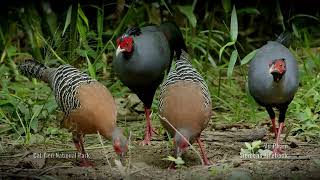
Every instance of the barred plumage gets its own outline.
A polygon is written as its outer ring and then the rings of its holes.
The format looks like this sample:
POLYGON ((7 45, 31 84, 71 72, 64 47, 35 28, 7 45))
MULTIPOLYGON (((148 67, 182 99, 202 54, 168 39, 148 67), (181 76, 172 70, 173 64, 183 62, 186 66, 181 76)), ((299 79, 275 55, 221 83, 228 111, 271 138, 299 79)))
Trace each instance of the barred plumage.
POLYGON ((177 59, 175 63, 176 67, 171 69, 166 80, 165 81, 161 86, 160 96, 159 105, 159 110, 161 111, 163 107, 163 94, 167 87, 170 85, 180 81, 191 81, 191 82, 199 84, 201 88, 203 97, 204 99, 204 106, 207 107, 211 105, 211 99, 207 84, 206 86, 206 83, 202 77, 192 66, 189 60, 190 58, 188 54, 184 51, 182 49, 181 53, 180 58, 177 59))
POLYGON ((47 68, 46 66, 31 59, 28 59, 26 60, 17 67, 20 69, 21 73, 25 75, 30 77, 34 77, 38 79, 40 79, 47 82, 47 80, 45 76, 44 78, 44 73, 47 68))
POLYGON ((67 116, 71 111, 80 107, 80 103, 77 94, 77 88, 81 86, 82 84, 87 83, 95 82, 95 80, 89 77, 86 73, 82 72, 75 68, 69 65, 62 65, 57 68, 49 68, 40 63, 33 60, 29 60, 19 65, 19 69, 26 75, 30 77, 35 77, 48 82, 53 90, 56 100, 58 105, 67 116))
POLYGON ((63 65, 58 68, 50 75, 49 76, 49 81, 55 95, 57 103, 64 113, 69 114, 72 110, 80 107, 80 103, 78 98, 77 97, 77 91, 76 91, 78 87, 85 83, 90 83, 94 81, 96 81, 89 77, 86 73, 82 72, 75 68, 69 65, 63 65))

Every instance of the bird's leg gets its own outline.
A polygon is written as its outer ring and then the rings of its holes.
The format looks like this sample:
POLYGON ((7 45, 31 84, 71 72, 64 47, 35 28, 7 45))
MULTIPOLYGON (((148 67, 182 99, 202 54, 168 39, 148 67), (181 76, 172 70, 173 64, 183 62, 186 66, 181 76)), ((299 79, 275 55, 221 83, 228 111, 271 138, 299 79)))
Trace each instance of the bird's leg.
POLYGON ((77 134, 73 134, 73 141, 77 150, 78 150, 81 161, 80 166, 85 167, 92 167, 93 165, 87 158, 87 156, 84 149, 83 140, 83 135, 77 134))
POLYGON ((275 155, 284 153, 283 152, 282 149, 280 145, 280 137, 284 124, 284 122, 281 122, 279 126, 278 132, 277 134, 275 146, 273 150, 273 154, 275 155))
POLYGON ((278 109, 280 110, 279 117, 279 128, 277 134, 275 146, 273 150, 273 154, 275 155, 280 154, 284 153, 283 152, 280 145, 280 139, 281 133, 283 129, 284 125, 285 115, 287 110, 287 106, 285 106, 278 109))
POLYGON ((273 131, 275 135, 275 139, 277 136, 277 130, 275 122, 275 114, 272 108, 273 107, 268 106, 267 108, 266 106, 266 109, 268 113, 271 120, 272 124, 273 131))
POLYGON ((171 162, 168 168, 166 169, 171 170, 176 170, 176 166, 174 162, 171 162))
POLYGON ((151 121, 150 116, 151 112, 150 108, 145 107, 146 124, 145 133, 144 140, 140 143, 143 145, 147 145, 151 144, 151 142, 152 132, 154 131, 151 125, 151 121))
POLYGON ((272 120, 271 118, 273 131, 275 135, 275 139, 277 136, 277 132, 278 128, 276 128, 275 119, 274 117, 272 120))
POLYGON ((196 140, 199 146, 203 160, 203 161, 206 166, 210 165, 210 163, 207 157, 207 155, 204 149, 203 144, 200 138, 200 135, 196 140))

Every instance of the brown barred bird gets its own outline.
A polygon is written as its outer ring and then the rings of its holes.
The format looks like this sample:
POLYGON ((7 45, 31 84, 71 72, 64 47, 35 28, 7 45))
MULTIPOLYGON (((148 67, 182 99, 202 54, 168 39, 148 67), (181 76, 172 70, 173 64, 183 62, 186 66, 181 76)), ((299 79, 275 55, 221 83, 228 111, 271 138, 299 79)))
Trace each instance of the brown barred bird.
POLYGON ((206 128, 211 117, 212 110, 212 104, 208 88, 204 80, 198 72, 194 69, 189 61, 189 56, 185 51, 181 50, 180 58, 177 58, 175 65, 175 69, 171 68, 167 78, 161 86, 159 106, 159 112, 162 117, 161 123, 174 139, 175 149, 175 154, 178 158, 185 152, 189 145, 196 141, 200 148, 203 161, 205 165, 210 165, 209 161, 203 147, 200 137, 201 132, 206 128))
POLYGON ((51 88, 52 88, 58 105, 64 113, 63 126, 69 129, 73 134, 73 141, 81 156, 81 166, 93 166, 86 158, 83 143, 83 138, 85 134, 93 134, 99 132, 100 134, 108 139, 112 139, 113 146, 115 151, 119 156, 121 161, 122 160, 128 148, 127 138, 123 135, 122 130, 119 129, 116 124, 117 114, 116 104, 110 92, 102 84, 91 78, 85 73, 69 65, 62 65, 57 68, 50 68, 33 60, 29 59, 20 64, 19 67, 20 71, 25 75, 29 77, 34 77, 49 83, 51 88))

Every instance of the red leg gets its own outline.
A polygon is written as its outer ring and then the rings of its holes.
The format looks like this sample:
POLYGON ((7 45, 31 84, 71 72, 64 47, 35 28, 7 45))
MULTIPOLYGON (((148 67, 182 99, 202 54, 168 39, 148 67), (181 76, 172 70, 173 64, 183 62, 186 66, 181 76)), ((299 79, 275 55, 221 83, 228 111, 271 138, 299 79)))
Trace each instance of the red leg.
POLYGON ((146 108, 145 106, 146 125, 145 132, 144 140, 140 143, 143 145, 150 145, 151 143, 151 139, 153 131, 154 131, 151 125, 151 121, 150 116, 151 112, 150 108, 146 108))
POLYGON ((280 154, 284 153, 283 152, 280 146, 279 147, 280 141, 280 137, 282 130, 284 126, 284 124, 282 121, 279 126, 279 128, 277 134, 275 148, 274 146, 273 153, 275 155, 280 154))
POLYGON ((273 131, 275 135, 275 139, 277 136, 277 130, 275 122, 275 118, 273 118, 272 120, 271 118, 273 131))
POLYGON ((174 166, 176 166, 174 162, 171 162, 168 168, 168 170, 176 170, 176 167, 174 166))
POLYGON ((83 167, 91 167, 94 165, 86 158, 86 154, 84 149, 83 140, 83 136, 81 135, 73 135, 73 140, 76 148, 80 154, 80 160, 81 158, 80 166, 83 167))
POLYGON ((203 161, 206 166, 210 165, 210 163, 207 157, 207 155, 204 149, 203 144, 199 136, 196 140, 199 146, 203 160, 203 161))

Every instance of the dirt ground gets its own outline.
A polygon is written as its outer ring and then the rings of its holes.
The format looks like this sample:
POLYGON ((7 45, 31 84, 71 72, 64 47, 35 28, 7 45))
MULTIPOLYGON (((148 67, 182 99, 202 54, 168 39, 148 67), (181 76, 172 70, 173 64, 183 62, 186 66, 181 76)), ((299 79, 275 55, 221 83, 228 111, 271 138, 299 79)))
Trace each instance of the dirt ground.
MULTIPOLYGON (((201 134, 210 160, 212 164, 208 167, 202 166, 201 161, 196 154, 190 148, 183 157, 185 164, 184 166, 175 170, 168 169, 170 162, 162 159, 169 155, 173 155, 172 145, 166 141, 163 135, 155 135, 151 146, 139 146, 139 137, 131 136, 130 151, 127 156, 126 165, 122 166, 115 163, 116 157, 110 145, 106 145, 104 149, 96 142, 88 146, 88 142, 97 136, 92 136, 86 137, 86 148, 90 161, 94 163, 94 167, 79 167, 79 160, 73 156, 75 152, 71 142, 56 144, 38 144, 29 146, 15 145, 6 145, 5 152, 0 155, 0 175, 1 179, 246 179, 320 179, 320 148, 319 144, 315 144, 300 142, 293 137, 289 136, 285 152, 288 158, 282 159, 253 159, 245 160, 240 158, 240 149, 244 147, 244 142, 250 142, 259 139, 266 143, 273 143, 274 139, 273 134, 264 125, 254 129, 244 125, 211 125, 201 134), (106 155, 109 159, 107 162, 106 155)), ((194 144, 194 146, 198 151, 198 146, 194 144)))

